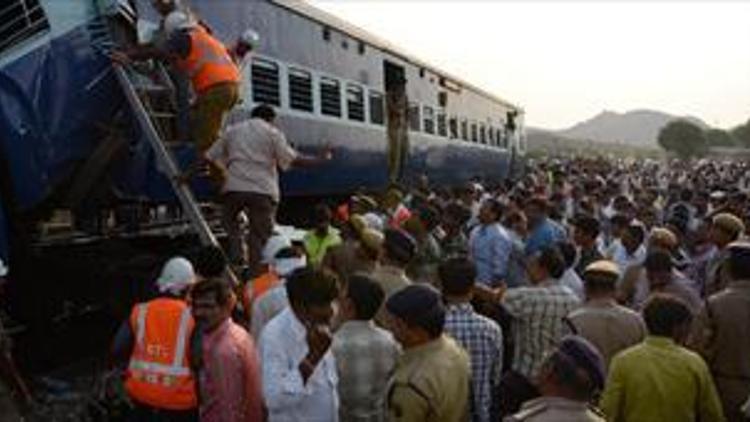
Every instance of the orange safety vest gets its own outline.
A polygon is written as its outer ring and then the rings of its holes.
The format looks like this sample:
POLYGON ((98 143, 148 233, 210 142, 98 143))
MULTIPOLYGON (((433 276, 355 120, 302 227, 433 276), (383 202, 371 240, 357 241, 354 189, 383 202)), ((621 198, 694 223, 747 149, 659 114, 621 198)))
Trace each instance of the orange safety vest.
POLYGON ((190 339, 194 326, 189 307, 183 300, 165 298, 159 298, 149 302, 136 305, 131 313, 130 322, 135 338, 135 344, 126 375, 125 388, 131 398, 139 403, 159 409, 176 410, 189 410, 197 407, 197 399, 194 379, 191 373, 187 355, 190 339))
POLYGON ((250 318, 252 314, 252 305, 264 294, 271 289, 278 285, 280 278, 273 270, 269 270, 245 285, 243 296, 243 306, 246 312, 247 317, 250 318))
POLYGON ((190 54, 186 59, 177 59, 177 66, 191 78, 193 87, 199 95, 212 86, 223 83, 238 83, 240 79, 240 73, 224 45, 200 26, 190 31, 191 45, 190 54))

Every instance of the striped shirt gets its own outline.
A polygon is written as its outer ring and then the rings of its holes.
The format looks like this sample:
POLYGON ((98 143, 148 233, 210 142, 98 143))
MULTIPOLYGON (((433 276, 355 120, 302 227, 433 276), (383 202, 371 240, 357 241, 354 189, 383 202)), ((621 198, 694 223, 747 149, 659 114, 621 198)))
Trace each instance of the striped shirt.
POLYGON ((503 353, 503 341, 501 327, 490 319, 476 313, 469 303, 448 304, 444 326, 446 333, 453 337, 469 354, 471 361, 471 378, 472 420, 482 422, 490 422, 493 394, 493 388, 499 384, 502 369, 503 353))
POLYGON ((553 348, 562 337, 570 332, 563 319, 580 305, 580 300, 568 287, 560 285, 556 280, 549 280, 536 286, 509 289, 503 299, 503 304, 506 309, 514 318, 514 335, 515 345, 513 365, 512 369, 530 379, 536 375, 547 352, 553 348))
POLYGON ((331 348, 336 362, 339 379, 338 389, 340 400, 339 416, 341 421, 358 422, 380 422, 385 420, 385 408, 386 390, 395 370, 396 363, 400 353, 399 347, 390 333, 376 326, 372 321, 351 320, 344 323, 335 334, 331 348))

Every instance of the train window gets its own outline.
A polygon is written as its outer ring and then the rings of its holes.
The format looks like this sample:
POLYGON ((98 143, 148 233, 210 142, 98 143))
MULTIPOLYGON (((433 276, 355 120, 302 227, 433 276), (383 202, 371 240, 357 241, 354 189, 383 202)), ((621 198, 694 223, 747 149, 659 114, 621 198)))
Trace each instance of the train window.
POLYGON ((49 24, 39 0, 7 0, 2 2, 0 9, 0 52, 1 52, 33 36, 49 29, 49 24))
POLYGON ((289 85, 290 107, 291 109, 312 112, 313 108, 312 77, 311 73, 300 69, 289 68, 289 85))
POLYGON ((504 134, 503 128, 499 128, 497 131, 498 143, 501 148, 506 149, 508 148, 508 142, 507 138, 504 134))
POLYGON ((468 123, 466 119, 461 120, 461 139, 465 141, 469 141, 468 134, 468 123))
POLYGON ((419 104, 415 103, 410 103, 408 112, 409 122, 409 128, 411 131, 418 132, 420 129, 420 124, 421 120, 419 104))
POLYGON ((366 51, 366 46, 364 42, 360 41, 358 43, 358 52, 360 55, 364 55, 366 51))
POLYGON ((484 124, 480 124, 480 142, 481 144, 485 144, 487 143, 486 136, 486 129, 484 124))
POLYGON ((370 121, 371 123, 380 125, 384 125, 384 99, 382 93, 370 91, 369 94, 370 121))
POLYGON ((494 128, 490 127, 488 127, 488 136, 489 144, 494 146, 495 144, 496 146, 495 139, 495 133, 494 128))
POLYGON ((321 114, 328 116, 341 117, 341 100, 340 85, 338 81, 334 79, 326 77, 321 77, 320 82, 320 92, 321 114))
POLYGON ((322 36, 323 40, 328 41, 330 41, 331 37, 331 31, 329 27, 324 27, 322 32, 322 36))
POLYGON ((259 58, 254 58, 252 65, 252 88, 253 101, 257 103, 263 103, 277 106, 281 106, 279 83, 279 66, 275 63, 271 61, 259 58))
POLYGON ((423 116, 423 122, 424 132, 431 134, 435 133, 434 111, 433 107, 425 106, 423 110, 424 115, 423 116))
POLYGON ((477 124, 474 122, 472 122, 471 125, 471 141, 476 143, 478 141, 478 137, 477 124))
POLYGON ((447 125, 446 116, 444 112, 439 112, 437 116, 437 131, 438 135, 443 137, 447 137, 447 125))
POLYGON ((458 122, 457 117, 454 116, 449 119, 449 134, 451 139, 457 139, 458 137, 458 122))
POLYGON ((364 97, 364 91, 362 87, 352 84, 347 84, 347 102, 348 118, 352 120, 365 122, 364 97))

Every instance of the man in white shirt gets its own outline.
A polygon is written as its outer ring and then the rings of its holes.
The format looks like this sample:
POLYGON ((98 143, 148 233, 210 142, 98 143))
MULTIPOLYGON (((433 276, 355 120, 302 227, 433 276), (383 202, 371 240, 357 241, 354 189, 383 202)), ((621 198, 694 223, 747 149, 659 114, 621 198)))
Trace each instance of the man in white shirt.
POLYGON ((279 251, 274 258, 273 268, 279 278, 278 284, 269 290, 258 299, 252 306, 250 323, 251 328, 250 332, 252 336, 256 341, 259 339, 263 329, 273 318, 289 306, 288 298, 286 288, 286 278, 298 269, 303 268, 307 265, 307 261, 304 255, 302 255, 292 247, 288 247, 279 251))
POLYGON ((251 118, 229 126, 206 153, 206 157, 221 173, 224 180, 223 189, 223 223, 227 232, 229 247, 229 258, 232 264, 240 266, 247 264, 253 276, 259 275, 261 271, 260 261, 262 248, 272 233, 276 210, 280 197, 278 169, 287 170, 293 166, 309 166, 318 164, 332 159, 331 148, 325 147, 317 157, 302 155, 289 145, 283 133, 274 126, 275 112, 269 105, 260 105, 251 110, 251 118), (247 248, 247 257, 242 256, 242 243, 240 227, 237 216, 244 211, 249 220, 246 242, 247 248))
POLYGON ((332 337, 329 326, 333 313, 333 303, 339 294, 336 278, 326 272, 309 268, 296 270, 288 279, 286 285, 290 306, 268 323, 261 333, 260 350, 263 376, 262 387, 269 414, 268 422, 302 421, 311 422, 337 422, 339 401, 337 391, 338 378, 336 364, 331 349, 332 337))
POLYGON ((641 224, 631 224, 626 229, 623 234, 622 238, 616 241, 613 246, 611 260, 616 263, 621 274, 625 272, 630 266, 642 264, 646 257, 646 249, 644 244, 645 236, 645 230, 641 224))

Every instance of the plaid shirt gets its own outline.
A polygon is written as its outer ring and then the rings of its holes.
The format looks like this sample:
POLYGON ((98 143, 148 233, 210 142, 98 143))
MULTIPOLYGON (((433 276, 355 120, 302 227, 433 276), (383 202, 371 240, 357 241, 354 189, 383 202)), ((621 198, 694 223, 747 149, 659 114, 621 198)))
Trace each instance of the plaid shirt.
POLYGON ((547 351, 553 348, 560 339, 570 331, 564 323, 564 318, 573 310, 579 306, 580 301, 574 293, 567 287, 561 285, 554 280, 550 280, 533 287, 524 287, 509 289, 505 295, 503 302, 504 307, 514 318, 514 335, 515 345, 513 365, 513 370, 525 376, 530 380, 537 374, 547 351))
POLYGON ((503 351, 502 331, 499 325, 493 321, 476 313, 468 302, 459 304, 452 304, 447 307, 445 323, 445 331, 454 338, 469 353, 471 360, 472 382, 472 421, 490 422, 493 394, 493 388, 499 384, 502 369, 503 351))
POLYGON ((378 327, 371 321, 350 320, 344 323, 334 335, 332 350, 335 357, 339 379, 338 387, 340 402, 339 414, 341 421, 366 422, 380 422, 385 420, 385 403, 386 389, 394 372, 400 349, 390 333, 378 327))

